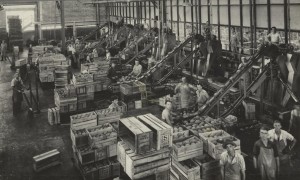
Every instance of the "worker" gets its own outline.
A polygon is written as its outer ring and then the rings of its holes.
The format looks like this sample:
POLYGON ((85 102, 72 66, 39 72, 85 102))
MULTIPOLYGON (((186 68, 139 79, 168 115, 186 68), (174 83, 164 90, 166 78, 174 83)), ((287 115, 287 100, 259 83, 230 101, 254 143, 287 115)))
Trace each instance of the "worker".
POLYGON ((156 61, 153 55, 152 54, 150 58, 148 58, 148 69, 147 67, 148 70, 154 66, 156 62, 156 61))
POLYGON ((114 111, 117 110, 118 106, 119 108, 118 102, 119 102, 117 97, 116 96, 112 102, 112 104, 107 108, 114 111))
POLYGON ((234 142, 230 141, 225 141, 223 144, 223 148, 227 150, 223 152, 220 157, 221 173, 222 180, 244 180, 246 179, 245 172, 246 168, 245 166, 245 162, 243 156, 238 153, 235 152, 235 149, 236 145, 234 142))
POLYGON ((172 126, 173 122, 174 124, 171 114, 172 106, 172 102, 168 100, 165 102, 165 108, 162 112, 162 120, 168 124, 172 126))
POLYGON ((96 48, 94 49, 93 50, 92 54, 93 58, 97 58, 98 56, 98 52, 96 48))
POLYGON ((267 36, 268 41, 272 44, 278 45, 283 42, 283 41, 280 35, 277 31, 277 28, 276 27, 272 27, 271 34, 270 32, 267 36))
POLYGON ((72 59, 73 68, 77 67, 77 64, 76 51, 74 47, 74 44, 70 44, 68 47, 68 51, 70 52, 72 59))
POLYGON ((238 45, 239 47, 239 38, 237 33, 235 29, 233 29, 230 42, 232 54, 236 59, 238 57, 237 54, 239 50, 238 45))
POLYGON ((197 86, 196 94, 197 96, 197 100, 198 108, 201 108, 209 99, 210 98, 208 94, 202 87, 199 83, 197 86))
POLYGON ((112 63, 110 68, 109 68, 107 77, 114 83, 117 82, 118 76, 117 72, 116 71, 116 64, 114 63, 112 63))
MULTIPOLYGON (((289 127, 289 132, 291 132, 297 141, 300 142, 300 104, 298 101, 294 106, 294 110, 291 111, 291 115, 289 127)), ((295 148, 295 149, 297 153, 297 157, 300 158, 300 145, 298 142, 295 148)))
POLYGON ((290 153, 294 147, 296 143, 296 140, 291 134, 284 130, 282 130, 281 122, 277 120, 276 119, 273 123, 273 125, 274 129, 268 131, 269 139, 276 144, 278 151, 280 163, 280 167, 279 178, 280 179, 288 178, 290 173, 291 163, 290 158, 290 153), (292 143, 289 147, 288 142, 288 141, 292 142, 292 143))
POLYGON ((1 44, 1 61, 2 61, 6 60, 7 56, 6 51, 7 53, 7 45, 4 39, 1 44))
POLYGON ((106 59, 109 63, 111 59, 111 54, 109 50, 107 48, 106 53, 106 59))
POLYGON ((132 76, 137 77, 142 73, 142 67, 139 62, 139 60, 135 60, 135 64, 133 68, 133 71, 128 75, 132 76))
MULTIPOLYGON (((247 88, 249 84, 250 80, 250 72, 248 71, 246 71, 241 77, 240 79, 239 88, 242 94, 244 94, 245 90, 244 88, 247 88)), ((248 63, 248 61, 245 57, 241 57, 241 63, 238 67, 239 71, 240 70, 245 67, 248 63)))
POLYGON ((279 156, 277 147, 273 142, 268 139, 268 132, 266 127, 262 126, 260 129, 260 138, 259 140, 255 142, 253 150, 253 158, 254 168, 259 170, 261 178, 261 180, 276 180, 276 176, 277 176, 280 169, 280 164, 278 154, 279 156))
POLYGON ((16 113, 21 111, 21 107, 23 99, 23 90, 25 87, 23 82, 20 76, 19 72, 17 72, 11 82, 11 86, 13 90, 12 100, 13 102, 13 115, 16 115, 16 113))
POLYGON ((186 109, 189 108, 189 103, 191 99, 190 97, 191 95, 192 89, 195 89, 192 86, 187 83, 187 81, 186 77, 183 77, 182 80, 182 82, 177 85, 175 89, 175 94, 178 93, 180 94, 180 98, 181 106, 182 109, 186 109))

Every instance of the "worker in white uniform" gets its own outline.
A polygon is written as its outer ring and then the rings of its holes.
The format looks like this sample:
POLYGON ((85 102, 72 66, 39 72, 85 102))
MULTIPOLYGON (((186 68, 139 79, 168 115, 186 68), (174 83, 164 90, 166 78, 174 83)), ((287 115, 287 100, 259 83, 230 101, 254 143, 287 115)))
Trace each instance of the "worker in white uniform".
POLYGON ((183 77, 182 80, 182 82, 177 85, 175 89, 175 94, 178 93, 180 94, 180 100, 181 108, 184 109, 190 108, 189 107, 189 106, 191 98, 191 93, 194 88, 189 84, 188 85, 186 77, 183 77))
POLYGON ((267 35, 267 37, 268 41, 272 44, 274 44, 278 45, 283 42, 283 41, 280 35, 277 31, 277 28, 276 27, 272 27, 272 29, 271 33, 267 35))
POLYGON ((137 59, 135 62, 134 68, 133 66, 133 71, 128 75, 132 76, 137 77, 142 73, 142 67, 137 59))
POLYGON ((171 125, 174 123, 171 115, 172 106, 172 102, 168 100, 165 102, 165 108, 162 112, 162 120, 168 124, 171 125))
POLYGON ((245 162, 243 156, 238 153, 235 152, 236 143, 235 145, 235 143, 231 141, 228 141, 223 144, 223 148, 227 150, 223 152, 220 157, 221 173, 222 180, 244 180, 246 179, 245 174, 246 167, 245 166, 245 162))
POLYGON ((296 140, 291 134, 284 130, 282 130, 281 122, 277 120, 275 120, 273 124, 274 129, 269 130, 268 133, 270 141, 274 142, 277 147, 278 151, 279 158, 280 162, 280 166, 279 179, 289 178, 290 174, 291 163, 290 158, 290 153, 294 147, 297 141, 296 140), (290 144, 289 146, 288 142, 292 142, 290 144))

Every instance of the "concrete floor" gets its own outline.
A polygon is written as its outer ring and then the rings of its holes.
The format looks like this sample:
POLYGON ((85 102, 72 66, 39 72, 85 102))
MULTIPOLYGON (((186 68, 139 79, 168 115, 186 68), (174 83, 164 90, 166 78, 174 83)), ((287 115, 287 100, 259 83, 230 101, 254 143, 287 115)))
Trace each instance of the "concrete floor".
POLYGON ((0 144, 0 180, 54 180, 52 179, 61 180, 76 180, 82 179, 78 171, 74 168, 72 160, 72 152, 69 132, 69 126, 50 126, 47 121, 47 108, 54 105, 53 90, 43 90, 39 88, 41 113, 34 116, 34 119, 27 119, 27 105, 25 101, 23 101, 22 110, 18 116, 14 117, 12 113, 12 101, 11 103, 12 90, 10 84, 12 78, 15 71, 10 69, 10 63, 7 61, 0 61, 0 144), (62 161, 62 165, 50 168, 39 173, 35 173, 33 169, 32 157, 53 149, 58 149, 61 153, 62 161))

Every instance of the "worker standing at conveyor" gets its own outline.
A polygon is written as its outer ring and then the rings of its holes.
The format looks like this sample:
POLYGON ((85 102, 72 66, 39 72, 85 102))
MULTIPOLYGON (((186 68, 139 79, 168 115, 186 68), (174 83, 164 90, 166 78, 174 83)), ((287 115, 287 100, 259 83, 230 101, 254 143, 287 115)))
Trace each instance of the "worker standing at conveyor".
POLYGON ((267 128, 263 126, 263 127, 260 128, 260 138, 259 140, 255 142, 253 150, 253 158, 254 168, 259 170, 261 178, 261 180, 276 180, 276 177, 280 171, 280 163, 278 155, 278 151, 277 147, 273 142, 268 139, 268 133, 267 128))
POLYGON ((238 153, 236 153, 234 147, 235 149, 236 145, 235 143, 231 141, 228 141, 223 143, 223 148, 227 150, 223 152, 220 157, 221 172, 222 180, 244 180, 246 179, 245 174, 246 167, 245 166, 245 162, 243 156, 238 153))
POLYGON ((162 120, 168 124, 172 126, 172 125, 174 122, 172 118, 171 112, 172 108, 172 102, 168 100, 165 102, 165 108, 162 112, 162 120))
POLYGON ((268 131, 269 137, 270 140, 276 144, 278 151, 280 163, 280 168, 279 179, 291 178, 290 177, 290 172, 291 164, 290 157, 290 153, 294 147, 296 143, 296 139, 289 133, 286 131, 281 129, 281 122, 277 120, 275 120, 273 124, 274 129, 268 131), (292 142, 291 146, 288 145, 288 141, 292 142))
POLYGON ((272 44, 278 45, 283 42, 283 41, 280 35, 277 31, 277 28, 276 27, 272 27, 272 29, 271 33, 267 35, 267 37, 268 41, 272 44))
POLYGON ((186 77, 183 77, 182 80, 182 82, 178 84, 175 88, 175 94, 179 93, 180 95, 180 99, 181 107, 182 109, 186 109, 189 108, 189 103, 191 99, 191 93, 194 88, 189 84, 188 85, 186 77))
POLYGON ((202 107, 209 99, 210 98, 208 94, 202 87, 199 83, 197 86, 197 88, 196 92, 197 98, 198 109, 202 107))
POLYGON ((23 99, 23 90, 25 87, 21 78, 19 72, 17 72, 11 82, 11 86, 13 90, 12 98, 13 104, 13 115, 17 115, 15 114, 21 111, 21 107, 23 99))
POLYGON ((139 60, 135 60, 135 66, 134 64, 133 71, 128 75, 131 76, 138 77, 142 72, 142 66, 140 65, 139 60))

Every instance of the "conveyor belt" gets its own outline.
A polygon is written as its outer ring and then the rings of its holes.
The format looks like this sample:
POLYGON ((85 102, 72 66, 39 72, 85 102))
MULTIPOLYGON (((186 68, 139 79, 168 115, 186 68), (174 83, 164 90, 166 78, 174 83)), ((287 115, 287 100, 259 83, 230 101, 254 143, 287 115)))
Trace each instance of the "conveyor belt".
POLYGON ((219 100, 223 98, 224 96, 230 89, 232 87, 238 82, 245 72, 247 72, 259 59, 261 57, 265 54, 272 53, 272 46, 263 46, 263 47, 259 49, 259 51, 250 58, 248 64, 247 64, 241 69, 237 70, 237 72, 232 76, 231 76, 227 82, 224 87, 223 87, 218 91, 214 94, 214 96, 209 99, 204 106, 203 106, 199 109, 198 113, 200 116, 207 115, 214 107, 219 101, 219 100))
POLYGON ((174 73, 174 71, 178 69, 182 63, 187 61, 193 58, 193 55, 200 49, 197 49, 195 50, 189 54, 189 55, 174 66, 171 71, 168 72, 164 77, 159 80, 156 84, 158 84, 158 85, 165 81, 170 75, 174 73))
MULTIPOLYGON (((267 77, 267 71, 269 67, 269 63, 265 68, 256 78, 249 86, 248 88, 247 86, 246 95, 247 95, 251 92, 254 93, 252 92, 256 91, 265 80, 267 77)), ((222 117, 226 118, 233 110, 237 108, 237 107, 247 96, 246 96, 243 94, 241 94, 239 98, 232 104, 229 107, 221 116, 222 117)))
POLYGON ((279 78, 278 76, 279 80, 286 89, 287 91, 291 96, 294 100, 295 102, 299 102, 299 100, 296 95, 292 92, 291 88, 285 83, 284 82, 280 77, 279 78))
POLYGON ((135 56, 125 63, 125 65, 129 64, 130 63, 136 59, 141 55, 145 53, 152 48, 155 41, 156 40, 154 40, 150 42, 142 51, 138 52, 135 56))
POLYGON ((82 39, 81 42, 87 41, 86 40, 94 35, 101 29, 108 25, 108 22, 107 22, 102 25, 98 27, 97 28, 97 29, 91 32, 82 39))
POLYGON ((187 39, 177 46, 162 59, 159 61, 151 68, 140 76, 138 77, 134 80, 123 82, 124 83, 130 83, 136 81, 138 81, 146 77, 148 77, 152 74, 165 62, 170 58, 172 57, 181 50, 182 50, 184 46, 185 48, 185 45, 191 42, 194 38, 194 36, 189 36, 187 39))
POLYGON ((81 54, 85 53, 91 49, 92 49, 96 48, 100 46, 109 39, 105 36, 109 33, 107 33, 103 34, 99 39, 98 42, 91 47, 89 48, 85 48, 81 50, 79 54, 81 54))

